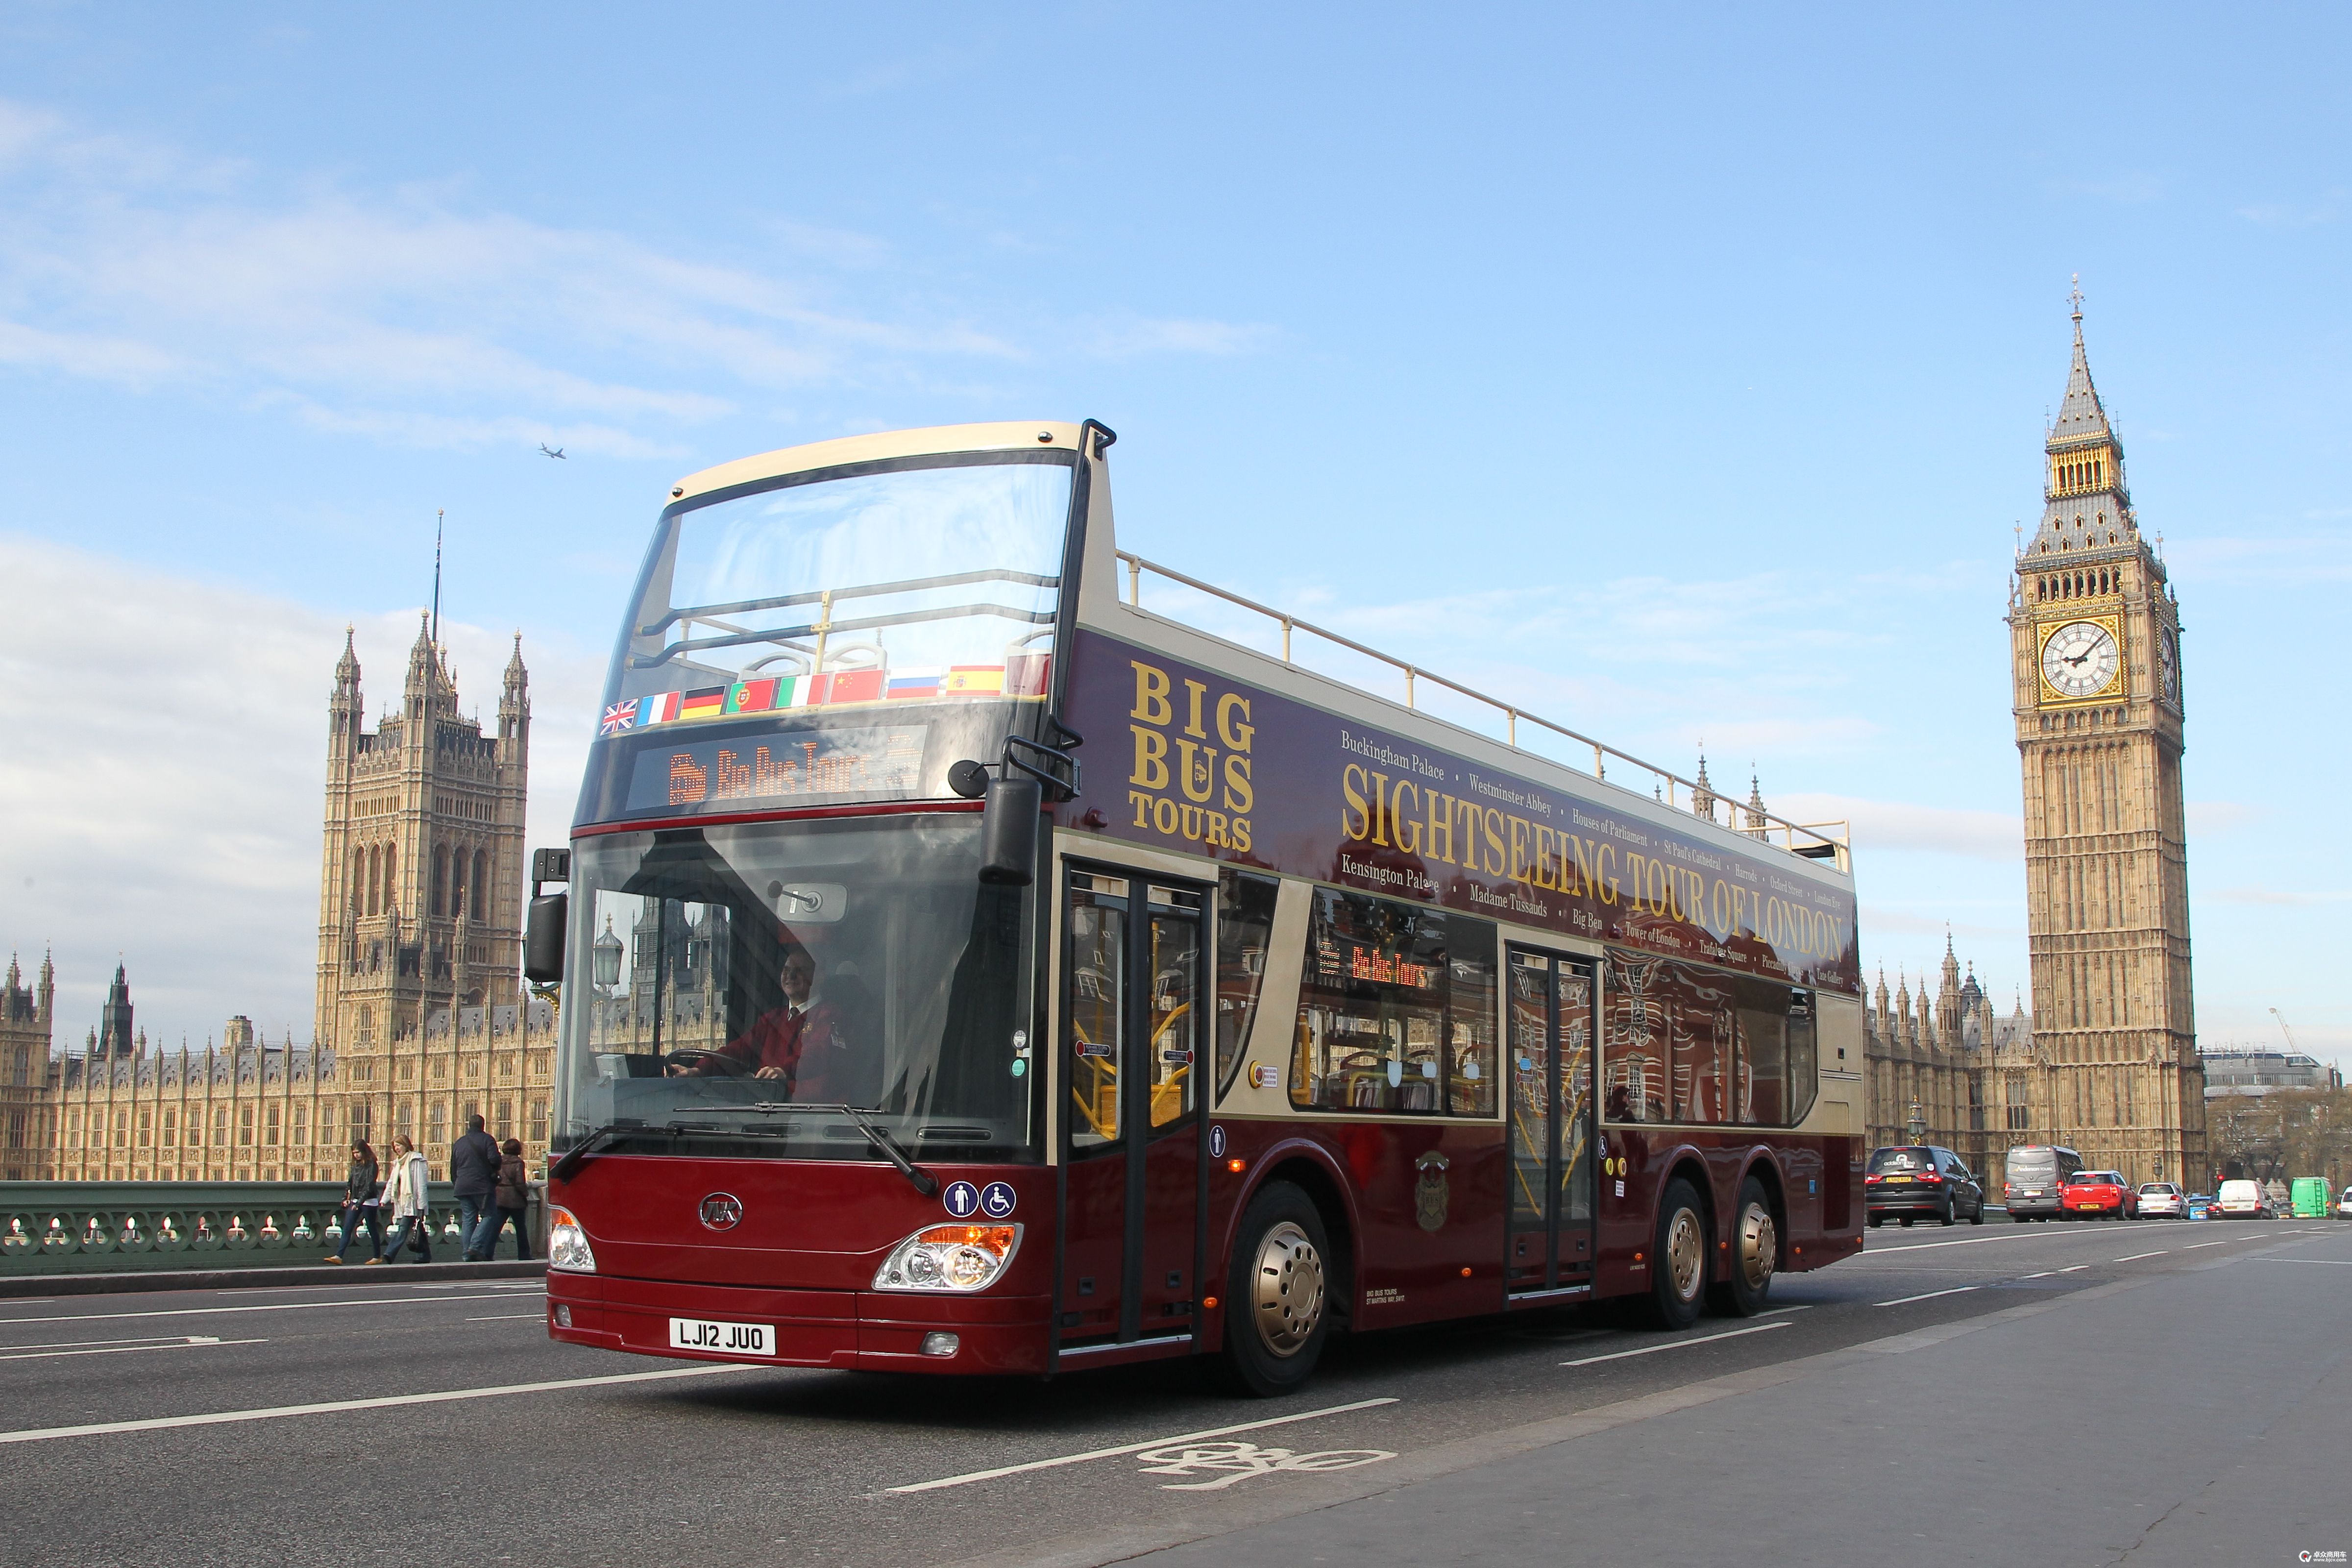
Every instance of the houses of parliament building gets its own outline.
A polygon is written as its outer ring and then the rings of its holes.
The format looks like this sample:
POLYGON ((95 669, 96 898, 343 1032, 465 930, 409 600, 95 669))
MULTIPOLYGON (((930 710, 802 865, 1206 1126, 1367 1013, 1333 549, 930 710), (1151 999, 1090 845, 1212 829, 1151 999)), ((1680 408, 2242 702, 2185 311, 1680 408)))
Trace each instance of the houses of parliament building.
POLYGON ((521 1138, 534 1165, 544 1158, 554 1040, 552 1009, 520 987, 520 960, 530 725, 528 679, 518 636, 491 727, 461 714, 455 680, 428 627, 410 649, 399 710, 367 730, 358 661, 348 636, 330 695, 314 1038, 269 1042, 242 1017, 229 1020, 216 1047, 159 1050, 137 1029, 125 972, 119 966, 101 1018, 78 1051, 57 1052, 55 978, 48 960, 29 978, 12 958, 0 996, 0 1180, 341 1180, 350 1142, 408 1132, 438 1173, 447 1171, 447 1145, 478 1110, 497 1135, 521 1138))

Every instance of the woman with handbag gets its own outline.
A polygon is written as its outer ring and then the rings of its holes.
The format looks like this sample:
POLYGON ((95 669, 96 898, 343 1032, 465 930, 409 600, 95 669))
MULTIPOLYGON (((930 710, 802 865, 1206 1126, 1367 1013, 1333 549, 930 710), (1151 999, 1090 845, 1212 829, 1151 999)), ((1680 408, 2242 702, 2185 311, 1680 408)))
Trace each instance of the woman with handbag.
POLYGON ((363 1138, 355 1141, 350 1152, 351 1161, 340 1222, 341 1238, 335 1249, 327 1255, 328 1263, 343 1264, 345 1251, 351 1247, 362 1222, 367 1226, 373 1254, 381 1256, 384 1234, 379 1215, 383 1183, 379 1179, 378 1161, 369 1142, 363 1138))
POLYGON ((495 1179, 494 1206, 485 1222, 476 1250, 484 1260, 492 1257, 506 1225, 510 1222, 515 1229, 518 1259, 528 1260, 531 1256, 527 1216, 531 1194, 520 1141, 509 1137, 500 1148, 503 1157, 495 1179))
POLYGON ((427 1199, 430 1172, 424 1155, 415 1150, 409 1135, 401 1132, 393 1140, 391 1171, 383 1190, 381 1207, 391 1218, 391 1229, 382 1254, 370 1262, 387 1264, 396 1262, 404 1244, 414 1244, 423 1262, 432 1262, 427 1199))

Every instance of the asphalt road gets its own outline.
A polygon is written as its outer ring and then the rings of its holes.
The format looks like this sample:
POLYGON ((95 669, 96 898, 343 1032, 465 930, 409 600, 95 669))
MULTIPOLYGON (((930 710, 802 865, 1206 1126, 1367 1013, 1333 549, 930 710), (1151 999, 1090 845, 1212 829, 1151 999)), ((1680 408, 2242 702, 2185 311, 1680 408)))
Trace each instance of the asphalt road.
POLYGON ((2264 1563, 2351 1548, 2352 1226, 2324 1222, 1994 1224, 1874 1232, 1864 1257, 1776 1283, 1771 1314, 1665 1336, 1575 1311, 1372 1336, 1337 1344, 1310 1388, 1285 1401, 1237 1401, 1205 1392, 1188 1367, 1163 1365, 1026 1383, 906 1378, 656 1362, 550 1343, 537 1282, 436 1280, 429 1267, 374 1271, 343 1285, 0 1302, 0 1443, 9 1485, 0 1563, 52 1564, 352 1563, 1003 1564, 1315 1563, 2264 1563))

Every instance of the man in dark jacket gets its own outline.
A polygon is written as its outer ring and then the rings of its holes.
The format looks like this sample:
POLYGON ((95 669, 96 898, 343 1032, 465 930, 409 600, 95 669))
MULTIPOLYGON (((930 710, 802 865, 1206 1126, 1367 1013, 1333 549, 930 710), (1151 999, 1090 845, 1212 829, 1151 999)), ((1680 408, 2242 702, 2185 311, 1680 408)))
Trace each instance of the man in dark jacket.
POLYGON ((453 1191, 458 1204, 460 1234, 464 1258, 478 1261, 486 1256, 482 1244, 496 1215, 493 1195, 501 1156, 498 1144, 484 1130, 484 1118, 478 1112, 467 1116, 467 1131, 452 1145, 450 1165, 453 1191))

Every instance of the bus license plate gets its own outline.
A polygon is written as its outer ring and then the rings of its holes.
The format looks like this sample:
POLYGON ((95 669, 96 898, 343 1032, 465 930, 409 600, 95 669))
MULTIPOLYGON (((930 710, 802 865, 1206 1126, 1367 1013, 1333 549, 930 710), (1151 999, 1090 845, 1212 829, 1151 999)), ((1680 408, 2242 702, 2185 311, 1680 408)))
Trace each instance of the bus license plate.
POLYGON ((673 1317, 669 1321, 669 1342, 672 1348, 709 1353, 770 1356, 774 1354, 773 1327, 767 1324, 673 1317))

